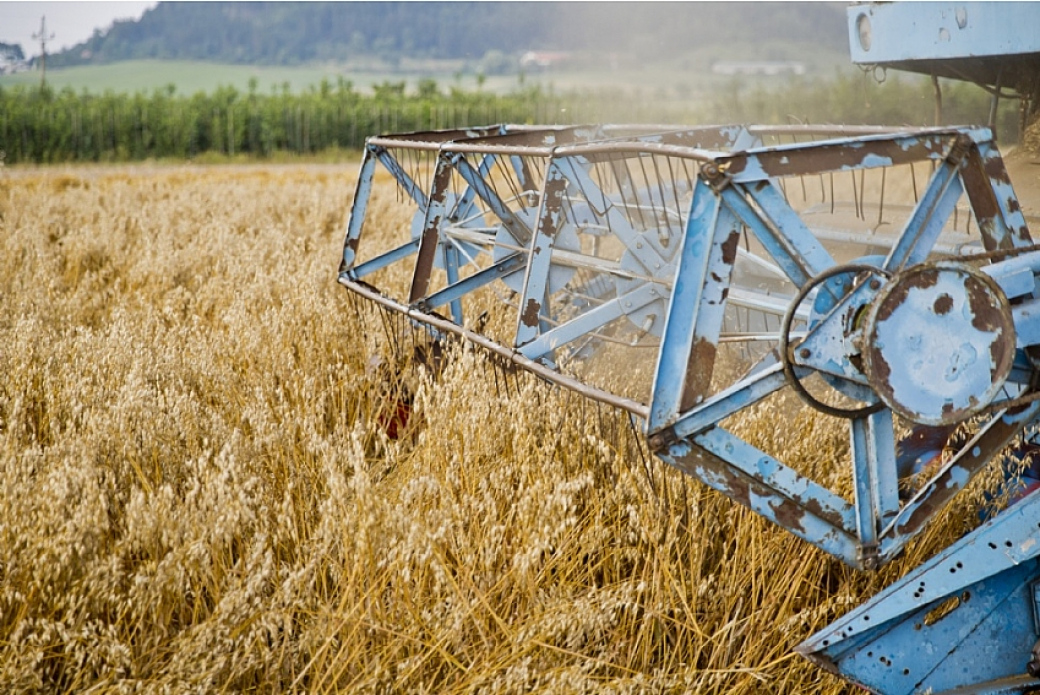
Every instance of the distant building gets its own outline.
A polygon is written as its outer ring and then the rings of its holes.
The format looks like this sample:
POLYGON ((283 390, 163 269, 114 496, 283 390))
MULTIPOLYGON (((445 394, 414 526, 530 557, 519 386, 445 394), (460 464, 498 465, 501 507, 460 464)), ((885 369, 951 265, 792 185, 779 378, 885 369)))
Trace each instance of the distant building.
POLYGON ((29 66, 25 60, 20 45, 0 43, 0 75, 9 74, 28 70, 29 66))
POLYGON ((752 76, 756 75, 773 76, 784 74, 803 75, 806 71, 805 64, 795 61, 721 61, 713 64, 711 69, 714 74, 731 76, 740 75, 747 75, 752 76))
POLYGON ((547 69, 559 66, 569 61, 572 55, 567 52, 550 52, 528 51, 521 56, 520 61, 521 68, 528 69, 534 68, 541 69, 547 69))

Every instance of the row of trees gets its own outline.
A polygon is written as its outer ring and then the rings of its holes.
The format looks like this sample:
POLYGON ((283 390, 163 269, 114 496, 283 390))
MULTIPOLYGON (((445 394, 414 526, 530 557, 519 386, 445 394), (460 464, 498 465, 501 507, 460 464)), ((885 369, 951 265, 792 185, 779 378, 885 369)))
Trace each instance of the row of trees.
MULTIPOLYGON (((92 94, 38 87, 0 88, 0 162, 116 161, 155 158, 191 158, 206 152, 264 157, 280 151, 307 154, 333 148, 360 149, 366 137, 377 133, 415 131, 508 122, 549 124, 607 122, 700 123, 756 123, 811 122, 934 125, 934 98, 926 79, 890 80, 882 85, 853 75, 824 82, 793 81, 774 88, 732 82, 701 99, 631 98, 616 90, 558 93, 535 86, 504 95, 455 89, 445 94, 431 81, 420 82, 417 93, 406 93, 404 82, 379 84, 370 95, 358 92, 344 79, 296 95, 284 88, 280 93, 260 94, 253 85, 246 93, 227 86, 209 94, 178 95, 172 86, 146 94, 92 94)), ((985 123, 989 109, 988 95, 969 85, 949 85, 944 98, 944 123, 985 123)), ((1006 102, 997 125, 1003 141, 1017 139, 1015 104, 1006 102)))
POLYGON ((306 154, 333 148, 359 149, 368 135, 384 132, 421 130, 500 122, 533 122, 559 108, 556 99, 535 89, 504 96, 487 93, 455 91, 448 96, 434 90, 418 95, 405 95, 403 83, 384 83, 371 95, 361 95, 344 82, 335 87, 326 82, 320 88, 303 93, 258 94, 254 89, 244 93, 229 87, 190 96, 177 95, 171 87, 148 94, 90 94, 36 87, 0 88, 0 147, 7 163, 39 162, 139 160, 149 158, 190 158, 205 152, 267 156, 278 151, 306 154))

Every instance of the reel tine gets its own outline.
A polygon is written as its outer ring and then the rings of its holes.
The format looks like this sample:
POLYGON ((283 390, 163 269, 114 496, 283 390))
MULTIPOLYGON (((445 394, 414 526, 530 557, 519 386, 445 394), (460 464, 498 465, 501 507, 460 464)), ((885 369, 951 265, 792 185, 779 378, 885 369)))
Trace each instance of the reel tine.
MULTIPOLYGON (((834 179, 834 173, 830 171, 829 175, 830 185, 830 214, 833 215, 835 211, 835 202, 834 179)), ((916 188, 915 190, 915 197, 916 195, 916 188)))
POLYGON ((501 175, 504 179, 510 191, 511 197, 520 202, 522 206, 524 201, 524 197, 521 192, 520 182, 517 179, 517 173, 512 167, 500 166, 498 168, 502 173, 501 175))
POLYGON ((884 202, 885 198, 886 168, 881 168, 881 181, 878 216, 878 227, 882 226, 883 220, 884 202))
MULTIPOLYGON (((582 463, 589 458, 589 439, 588 435, 589 429, 589 423, 586 418, 588 417, 586 406, 586 400, 583 398, 578 398, 578 406, 580 410, 579 414, 581 425, 581 459, 582 463)), ((571 397, 569 393, 567 397, 571 397)))
POLYGON ((391 319, 388 315, 389 310, 379 304, 378 309, 378 314, 384 335, 388 343, 392 344, 392 330, 389 324, 391 319))
POLYGON ((634 436, 633 440, 641 467, 650 489, 653 494, 657 496, 657 487, 655 483, 652 464, 649 462, 648 457, 644 455, 643 448, 639 445, 639 441, 641 432, 636 424, 633 416, 629 413, 627 418, 630 431, 634 436))
POLYGON ((499 375, 501 378, 502 390, 506 399, 511 398, 513 394, 510 389, 507 369, 502 360, 496 357, 493 361, 495 365, 496 375, 496 384, 498 383, 499 375))
MULTIPOLYGON (((683 230, 681 210, 682 212, 682 205, 679 198, 679 187, 677 184, 677 178, 676 174, 673 170, 673 158, 668 157, 664 159, 668 166, 669 178, 672 183, 672 192, 676 211, 679 213, 676 219, 677 226, 676 235, 681 234, 683 230)), ((671 233, 671 226, 669 230, 671 233)))
POLYGON ((860 210, 860 218, 865 221, 866 217, 865 209, 866 205, 864 189, 865 183, 866 170, 861 170, 860 175, 860 186, 859 190, 860 210))
POLYGON ((639 217, 639 226, 642 230, 647 228, 644 209, 639 198, 639 190, 649 191, 649 183, 645 167, 644 157, 639 156, 634 158, 634 163, 630 157, 623 160, 625 165, 628 170, 628 177, 630 181, 634 178, 633 171, 638 163, 639 172, 642 177, 638 188, 634 185, 630 187, 626 194, 633 199, 630 201, 623 198, 627 206, 634 206, 636 213, 639 217))
POLYGON ((850 173, 852 184, 852 191, 854 199, 854 208, 857 219, 861 219, 860 199, 857 188, 855 170, 851 170, 850 173))

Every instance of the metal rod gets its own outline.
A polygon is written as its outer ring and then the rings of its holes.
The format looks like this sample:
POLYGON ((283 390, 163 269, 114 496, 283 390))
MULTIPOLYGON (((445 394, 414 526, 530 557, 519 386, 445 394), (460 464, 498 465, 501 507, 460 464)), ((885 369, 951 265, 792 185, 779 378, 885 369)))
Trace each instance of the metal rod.
POLYGON ((649 409, 645 404, 594 388, 574 378, 557 372, 543 364, 525 357, 517 351, 498 344, 486 337, 443 318, 414 309, 385 296, 374 290, 341 274, 338 280, 343 286, 365 298, 411 319, 431 326, 441 331, 459 336, 505 359, 550 382, 576 392, 590 399, 628 412, 645 420, 648 415, 649 409))

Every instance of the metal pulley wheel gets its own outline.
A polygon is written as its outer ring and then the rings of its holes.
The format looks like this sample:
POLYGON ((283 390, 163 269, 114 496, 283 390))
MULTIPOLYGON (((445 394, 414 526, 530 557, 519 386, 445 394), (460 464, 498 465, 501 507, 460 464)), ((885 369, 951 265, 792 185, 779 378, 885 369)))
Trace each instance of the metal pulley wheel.
MULTIPOLYGON (((832 312, 837 304, 869 277, 872 289, 880 286, 879 281, 888 277, 888 272, 867 262, 877 257, 833 267, 814 278, 803 286, 791 303, 783 321, 780 337, 779 355, 787 381, 803 401, 815 409, 832 416, 850 419, 865 417, 882 409, 885 404, 872 398, 860 407, 844 408, 833 406, 821 401, 809 392, 795 373, 795 366, 801 366, 802 358, 809 358, 807 348, 796 349, 791 343, 790 337, 794 318, 800 305, 813 291, 817 293, 810 312, 809 329, 814 328, 832 312)), ((862 396, 862 385, 857 390, 852 383, 820 371, 823 380, 840 393, 857 400, 862 396)), ((854 329, 854 324, 866 302, 865 298, 852 302, 847 306, 843 323, 842 337, 848 339, 854 329)))

